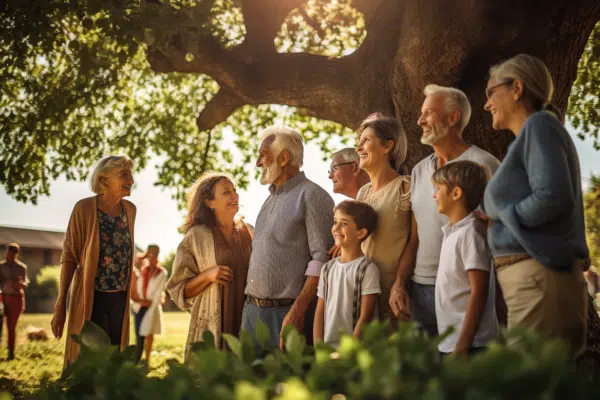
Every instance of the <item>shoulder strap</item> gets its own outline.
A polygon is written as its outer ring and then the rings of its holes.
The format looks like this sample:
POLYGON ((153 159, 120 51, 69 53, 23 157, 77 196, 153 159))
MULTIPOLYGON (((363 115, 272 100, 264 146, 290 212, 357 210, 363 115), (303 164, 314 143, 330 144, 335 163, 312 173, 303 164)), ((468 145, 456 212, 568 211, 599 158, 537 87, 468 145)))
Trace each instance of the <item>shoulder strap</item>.
POLYGON ((371 263, 371 260, 365 257, 363 260, 361 260, 357 269, 355 277, 355 285, 353 303, 353 327, 355 327, 358 320, 360 316, 361 300, 362 292, 362 284, 366 271, 367 266, 371 263))
POLYGON ((332 265, 335 261, 335 259, 326 263, 323 267, 323 298, 325 302, 327 302, 328 286, 328 276, 330 269, 332 265))

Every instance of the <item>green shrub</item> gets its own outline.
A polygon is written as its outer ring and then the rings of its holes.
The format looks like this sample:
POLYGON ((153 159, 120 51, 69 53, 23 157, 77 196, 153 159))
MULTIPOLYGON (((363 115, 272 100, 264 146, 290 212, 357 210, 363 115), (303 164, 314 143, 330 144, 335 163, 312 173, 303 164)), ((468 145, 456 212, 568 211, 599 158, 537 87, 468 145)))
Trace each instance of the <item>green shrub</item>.
POLYGON ((285 331, 286 351, 264 347, 269 334, 263 325, 257 333, 260 342, 257 346, 247 333, 243 332, 239 339, 229 335, 224 335, 231 352, 214 348, 212 335, 206 331, 203 342, 194 344, 192 357, 186 365, 173 360, 169 362, 169 370, 163 379, 145 377, 145 368, 133 363, 133 346, 122 353, 108 346, 108 337, 90 322, 76 339, 82 346, 81 356, 66 372, 66 378, 58 382, 46 383, 37 395, 37 399, 182 399, 241 399, 245 400, 358 399, 594 399, 600 398, 600 382, 594 382, 592 377, 576 372, 562 343, 554 341, 541 342, 537 336, 528 332, 513 332, 509 334, 523 336, 524 344, 518 348, 508 348, 502 343, 492 343, 488 350, 470 359, 440 356, 437 350, 437 340, 421 335, 412 324, 402 324, 390 337, 387 325, 375 322, 365 328, 363 340, 359 341, 351 336, 344 336, 337 351, 325 344, 319 344, 314 348, 305 345, 305 338, 292 329, 285 331))
POLYGON ((45 299, 54 299, 58 294, 58 288, 60 277, 61 266, 45 266, 40 269, 28 287, 26 293, 28 298, 45 299))

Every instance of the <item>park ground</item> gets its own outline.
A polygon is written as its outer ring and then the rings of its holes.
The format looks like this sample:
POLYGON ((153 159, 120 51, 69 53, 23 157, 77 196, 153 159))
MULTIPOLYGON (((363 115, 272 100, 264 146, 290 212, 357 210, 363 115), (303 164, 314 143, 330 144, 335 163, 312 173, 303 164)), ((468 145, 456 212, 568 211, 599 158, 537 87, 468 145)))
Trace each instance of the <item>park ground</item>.
MULTIPOLYGON (((61 372, 63 363, 64 339, 58 340, 52 339, 40 342, 29 342, 26 336, 27 327, 44 328, 51 336, 50 323, 52 314, 23 314, 20 319, 17 328, 17 336, 16 359, 12 361, 6 361, 7 353, 6 347, 7 339, 6 326, 2 333, 2 347, 0 351, 0 391, 9 390, 18 396, 29 394, 37 390, 43 377, 47 377, 52 380, 57 379, 61 372)), ((161 376, 166 373, 168 359, 173 359, 183 360, 183 349, 187 336, 190 314, 181 312, 170 312, 164 314, 163 334, 155 337, 149 372, 149 376, 161 376)), ((132 318, 131 326, 130 345, 135 343, 132 318)))

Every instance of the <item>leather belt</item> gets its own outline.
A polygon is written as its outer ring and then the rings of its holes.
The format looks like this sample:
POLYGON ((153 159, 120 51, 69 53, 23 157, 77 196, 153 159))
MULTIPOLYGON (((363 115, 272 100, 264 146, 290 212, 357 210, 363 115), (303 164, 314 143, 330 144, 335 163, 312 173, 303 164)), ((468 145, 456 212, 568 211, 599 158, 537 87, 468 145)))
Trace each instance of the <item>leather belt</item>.
POLYGON ((499 268, 515 264, 522 261, 533 258, 530 255, 526 254, 514 254, 516 255, 498 256, 494 257, 494 263, 497 269, 498 268, 499 268))
POLYGON ((248 294, 247 296, 249 303, 253 304, 261 308, 264 307, 282 307, 289 306, 293 304, 295 300, 293 299, 259 299, 254 297, 248 294))

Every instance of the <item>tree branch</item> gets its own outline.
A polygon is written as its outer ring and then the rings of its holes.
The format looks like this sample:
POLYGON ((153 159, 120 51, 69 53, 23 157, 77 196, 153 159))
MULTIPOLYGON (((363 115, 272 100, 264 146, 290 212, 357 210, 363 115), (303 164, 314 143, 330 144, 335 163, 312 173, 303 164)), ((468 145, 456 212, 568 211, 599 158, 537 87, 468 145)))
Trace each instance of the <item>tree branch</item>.
POLYGON ((296 8, 301 8, 307 0, 242 0, 242 8, 246 30, 246 45, 252 48, 254 52, 276 52, 274 44, 274 40, 282 25, 286 17, 296 8))
POLYGON ((213 98, 208 102, 200 113, 196 120, 197 127, 201 131, 207 131, 224 121, 237 109, 245 104, 245 101, 226 88, 221 88, 213 98))

